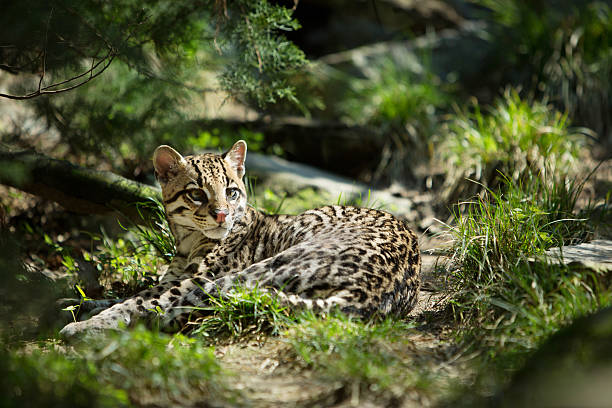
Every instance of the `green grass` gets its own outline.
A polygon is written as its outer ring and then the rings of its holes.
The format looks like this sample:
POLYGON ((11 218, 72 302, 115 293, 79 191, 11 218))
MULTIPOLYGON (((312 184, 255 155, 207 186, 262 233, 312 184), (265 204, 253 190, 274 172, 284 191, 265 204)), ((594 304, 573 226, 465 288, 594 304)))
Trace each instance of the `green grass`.
POLYGON ((508 372, 519 368, 527 356, 552 334, 578 317, 595 311, 612 303, 612 294, 609 283, 601 273, 549 263, 541 258, 547 248, 581 242, 591 235, 593 228, 588 219, 578 215, 577 200, 583 184, 562 178, 550 182, 532 175, 521 183, 504 178, 505 186, 497 191, 491 190, 456 209, 450 231, 454 239, 453 262, 456 267, 451 279, 453 290, 450 305, 458 324, 456 331, 458 341, 480 356, 476 361, 478 374, 476 384, 480 391, 498 387, 508 379, 508 372))
POLYGON ((38 406, 53 407, 123 407, 128 405, 128 399, 125 391, 116 389, 110 386, 98 384, 95 375, 96 369, 84 362, 78 362, 67 358, 59 353, 45 353, 38 351, 26 354, 1 350, 0 355, 0 372, 3 380, 0 386, 3 397, 0 403, 0 407, 6 408, 11 407, 38 406))
POLYGON ((256 288, 250 290, 238 285, 229 293, 220 297, 209 296, 209 305, 202 307, 197 307, 193 309, 207 314, 192 324, 194 328, 193 334, 202 336, 212 343, 222 339, 230 339, 234 340, 266 335, 277 335, 292 322, 296 319, 286 306, 281 304, 275 294, 256 288))
POLYGON ((204 336, 207 342, 213 343, 228 340, 240 342, 254 338, 262 339, 266 336, 277 336, 291 346, 287 359, 297 361, 298 366, 314 370, 327 380, 340 383, 343 391, 358 401, 361 395, 370 394, 385 398, 400 398, 407 389, 417 389, 426 392, 437 377, 431 368, 434 363, 416 355, 409 336, 415 333, 413 324, 394 318, 366 321, 338 313, 319 315, 309 312, 295 314, 286 307, 280 304, 274 296, 258 289, 250 290, 237 286, 231 294, 222 298, 210 298, 210 306, 198 309, 211 314, 193 322, 193 337, 204 336))
POLYGON ((470 109, 458 110, 456 116, 447 123, 447 131, 438 149, 441 159, 448 164, 446 186, 448 196, 454 201, 460 196, 466 197, 481 189, 479 185, 465 181, 470 179, 486 187, 495 188, 504 182, 499 176, 500 173, 515 181, 533 174, 557 173, 576 166, 579 162, 578 154, 584 138, 578 130, 570 128, 569 117, 556 111, 545 103, 522 98, 517 91, 508 88, 503 95, 487 113, 483 112, 476 101, 470 109))
POLYGON ((165 214, 165 210, 162 203, 150 197, 148 202, 137 203, 137 209, 140 216, 144 222, 144 226, 135 223, 129 228, 124 228, 125 230, 133 232, 140 240, 144 244, 148 244, 148 246, 153 248, 157 251, 158 255, 162 256, 164 260, 171 261, 175 254, 176 250, 175 239, 171 231, 165 214), (149 216, 147 217, 142 213, 141 208, 145 208, 149 210, 149 216))
MULTIPOLYGON (((455 276, 460 287, 459 298, 466 296, 467 304, 474 300, 487 303, 491 298, 508 295, 517 290, 524 291, 526 295, 533 296, 537 291, 538 283, 543 279, 547 282, 553 274, 538 275, 542 268, 530 268, 527 262, 528 258, 540 256, 550 247, 566 245, 583 241, 592 231, 588 219, 577 216, 576 201, 583 185, 563 179, 550 183, 532 175, 525 183, 518 183, 506 178, 503 192, 488 190, 484 195, 462 204, 454 211, 450 232, 454 239, 453 259, 460 266, 455 276)), ((486 303, 479 312, 486 314, 489 309, 486 303)), ((517 305, 516 301, 507 303, 517 305)))
POLYGON ((99 235, 88 233, 91 243, 89 250, 79 250, 55 241, 47 234, 43 234, 44 241, 49 248, 60 256, 64 270, 74 277, 78 277, 78 266, 74 256, 82 256, 85 261, 92 264, 98 271, 101 283, 107 287, 106 297, 125 296, 151 285, 152 277, 156 276, 162 264, 170 262, 175 254, 175 242, 168 225, 163 207, 159 202, 152 199, 148 202, 138 203, 138 212, 142 207, 147 207, 151 215, 147 218, 141 213, 144 225, 140 225, 133 223, 129 226, 119 225, 125 232, 112 237, 108 235, 105 229, 101 226, 99 235))
POLYGON ((523 257, 541 254, 550 247, 566 245, 585 240, 591 231, 588 219, 578 215, 577 200, 582 188, 582 184, 564 177, 551 182, 531 174, 524 182, 515 182, 501 175, 504 185, 496 192, 488 188, 485 193, 471 201, 460 203, 454 212, 451 231, 455 240, 454 257, 460 260, 465 273, 475 273, 470 277, 478 281, 494 279, 490 276, 496 271, 512 265, 523 257))
MULTIPOLYGON (((437 400, 452 397, 454 380, 442 368, 455 364, 450 355, 433 356, 412 342, 419 335, 412 324, 396 318, 364 321, 341 315, 294 314, 267 292, 236 287, 227 297, 210 299, 210 304, 201 310, 206 316, 192 323, 191 340, 181 336, 169 337, 141 329, 113 336, 105 343, 81 346, 77 354, 5 352, 9 362, 5 372, 20 382, 7 393, 16 406, 30 404, 27 398, 39 394, 58 405, 79 406, 81 399, 93 406, 141 405, 151 401, 164 405, 188 405, 203 401, 225 401, 232 396, 226 376, 206 344, 247 341, 275 336, 289 348, 288 361, 330 384, 337 384, 342 395, 356 404, 372 399, 393 405, 414 394, 437 400), (42 386, 61 377, 54 389, 42 386), (16 389, 33 391, 15 395, 16 389), (14 372, 25 373, 22 380, 14 372)), ((490 190, 455 211, 452 231, 455 237, 454 258, 461 267, 453 277, 454 288, 450 308, 458 319, 457 344, 479 355, 474 360, 477 373, 462 373, 460 378, 471 386, 475 375, 476 387, 462 392, 476 395, 497 389, 542 341, 575 318, 611 303, 612 297, 604 279, 596 273, 527 262, 527 257, 541 255, 548 247, 582 241, 592 233, 591 226, 576 209, 582 183, 566 178, 546 179, 546 175, 529 172, 515 180, 501 177, 505 185, 490 190)), ((118 238, 99 236, 87 258, 109 272, 106 278, 143 282, 136 269, 142 267, 148 275, 154 273, 163 254, 173 254, 166 246, 164 228, 154 223, 143 229, 131 229, 118 238)), ((285 195, 270 188, 249 195, 253 201, 271 213, 286 212, 288 203, 296 197, 303 199, 297 212, 313 207, 312 201, 320 198, 316 191, 300 191, 285 195)), ((368 197, 359 197, 354 204, 376 206, 368 197)), ((62 254, 61 244, 55 250, 62 254)))
POLYGON ((466 349, 464 355, 470 355, 472 374, 467 382, 452 393, 455 399, 449 406, 483 406, 486 398, 503 390, 515 372, 520 369, 533 354, 548 338, 580 317, 588 315, 612 304, 612 293, 608 281, 602 274, 587 270, 578 270, 563 266, 522 262, 505 270, 505 282, 466 285, 463 293, 456 295, 451 302, 459 324, 455 331, 456 342, 466 349))
POLYGON ((1 350, 0 368, 3 380, 0 384, 2 396, 1 407, 39 406, 109 407, 157 404, 161 406, 180 405, 189 405, 199 402, 230 402, 234 397, 228 390, 226 374, 222 370, 211 349, 194 340, 179 335, 171 337, 139 328, 127 332, 112 334, 88 344, 80 344, 72 351, 59 351, 50 346, 28 352, 1 350))
POLYGON ((435 130, 438 119, 439 110, 449 104, 450 97, 443 91, 444 87, 439 78, 423 66, 409 68, 402 67, 390 60, 385 60, 371 67, 370 77, 366 79, 351 79, 348 84, 348 92, 345 99, 340 105, 340 109, 344 114, 346 120, 364 125, 366 124, 382 126, 388 131, 393 130, 409 140, 428 143, 435 130))
POLYGON ((354 319, 340 313, 327 316, 315 316, 309 312, 300 316, 299 321, 290 327, 286 335, 295 355, 299 357, 302 365, 316 370, 329 380, 340 382, 352 395, 352 399, 360 393, 380 396, 386 393, 398 397, 408 389, 425 388, 429 380, 419 361, 411 351, 411 342, 407 335, 413 331, 414 326, 398 319, 388 318, 381 321, 366 322, 359 319, 354 319))
POLYGON ((429 56, 425 55, 412 56, 409 62, 398 63, 390 58, 381 58, 377 61, 372 61, 364 71, 366 78, 346 76, 339 80, 343 85, 340 89, 330 86, 340 97, 328 106, 334 106, 338 116, 347 123, 370 127, 376 131, 384 141, 385 148, 381 157, 381 162, 375 172, 373 184, 382 180, 406 182, 415 180, 414 168, 416 164, 426 163, 432 158, 434 145, 434 136, 438 131, 442 115, 451 104, 453 97, 449 84, 442 81, 430 68, 429 56))
POLYGON ((339 195, 337 200, 336 205, 347 206, 353 206, 358 207, 375 209, 382 210, 387 206, 384 202, 372 198, 371 194, 371 190, 369 190, 366 196, 360 192, 351 196, 344 196, 341 194, 339 195))
POLYGON ((117 288, 121 286, 120 292, 127 293, 136 291, 145 287, 151 283, 149 279, 157 274, 157 269, 164 263, 153 246, 132 234, 127 234, 122 237, 111 238, 103 230, 100 235, 92 237, 93 242, 98 242, 91 253, 84 252, 84 258, 94 263, 100 272, 101 276, 100 281, 110 287, 113 282, 120 282, 119 286, 115 284, 117 288))
POLYGON ((268 214, 298 214, 310 209, 329 204, 333 198, 326 192, 310 187, 299 189, 292 188, 291 186, 258 186, 256 178, 252 177, 247 177, 245 185, 246 185, 249 204, 255 208, 268 214))

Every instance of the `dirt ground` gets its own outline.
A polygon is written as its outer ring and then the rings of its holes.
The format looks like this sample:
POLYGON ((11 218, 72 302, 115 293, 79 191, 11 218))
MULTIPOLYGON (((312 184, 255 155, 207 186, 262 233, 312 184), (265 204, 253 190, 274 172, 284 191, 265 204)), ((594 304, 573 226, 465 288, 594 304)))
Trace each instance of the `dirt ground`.
MULTIPOLYGON (((415 390, 407 390, 400 398, 384 397, 373 398, 357 389, 347 389, 345 384, 327 379, 318 372, 303 367, 291 358, 289 351, 291 346, 280 337, 245 343, 232 344, 217 348, 217 353, 222 364, 227 370, 235 375, 232 386, 241 391, 249 403, 254 407, 384 407, 423 407, 432 406, 436 401, 431 396, 422 394, 415 390)), ((460 353, 448 338, 447 321, 448 317, 443 317, 436 323, 436 316, 443 313, 446 298, 440 286, 444 284, 436 270, 438 264, 445 260, 437 254, 444 240, 428 237, 422 241, 423 258, 422 273, 422 286, 418 303, 409 316, 420 324, 417 330, 408 337, 410 353, 420 359, 427 358, 432 368, 450 379, 459 375, 463 366, 460 353)))

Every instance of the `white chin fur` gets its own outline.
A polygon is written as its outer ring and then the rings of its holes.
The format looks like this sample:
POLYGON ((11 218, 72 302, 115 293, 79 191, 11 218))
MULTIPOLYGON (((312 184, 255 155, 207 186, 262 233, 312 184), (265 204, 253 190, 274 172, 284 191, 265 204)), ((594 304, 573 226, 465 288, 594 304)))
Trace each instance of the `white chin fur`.
POLYGON ((210 229, 203 231, 202 231, 205 236, 211 239, 221 239, 225 238, 228 234, 229 233, 229 229, 225 228, 212 228, 214 229, 210 229))

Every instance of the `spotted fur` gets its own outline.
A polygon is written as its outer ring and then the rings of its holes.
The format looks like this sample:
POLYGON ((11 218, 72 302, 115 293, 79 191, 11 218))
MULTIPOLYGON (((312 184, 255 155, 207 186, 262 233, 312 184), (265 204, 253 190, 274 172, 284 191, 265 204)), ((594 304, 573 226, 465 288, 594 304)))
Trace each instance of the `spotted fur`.
POLYGON ((156 175, 162 187, 163 200, 169 224, 177 243, 177 254, 159 284, 107 309, 85 321, 72 323, 63 328, 61 334, 68 337, 87 331, 117 328, 120 322, 130 325, 139 320, 150 318, 153 310, 159 308, 163 310, 162 326, 167 329, 179 329, 184 325, 195 307, 205 304, 210 295, 221 296, 240 284, 250 288, 258 287, 276 294, 281 301, 295 308, 325 311, 335 308, 354 315, 365 316, 394 313, 405 314, 415 306, 419 287, 420 255, 416 236, 404 223, 388 213, 377 210, 344 206, 327 206, 297 215, 267 215, 249 206, 243 181, 246 143, 240 140, 225 155, 207 154, 184 157, 169 146, 157 147, 154 157, 156 175))

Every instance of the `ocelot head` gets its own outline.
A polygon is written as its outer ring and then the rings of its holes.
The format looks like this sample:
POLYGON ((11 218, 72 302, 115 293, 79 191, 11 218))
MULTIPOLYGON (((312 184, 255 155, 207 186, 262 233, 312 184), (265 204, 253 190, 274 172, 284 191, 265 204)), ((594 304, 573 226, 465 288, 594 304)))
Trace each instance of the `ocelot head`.
POLYGON ((247 149, 246 143, 240 140, 228 151, 222 155, 214 154, 193 155, 184 157, 170 146, 162 145, 155 150, 153 158, 156 176, 162 188, 162 196, 168 219, 171 223, 192 230, 199 230, 208 238, 216 240, 225 238, 244 213, 247 204, 246 191, 242 178, 245 171, 244 163, 247 149))

